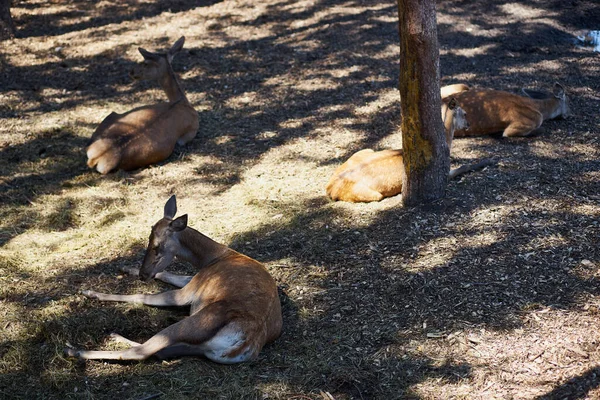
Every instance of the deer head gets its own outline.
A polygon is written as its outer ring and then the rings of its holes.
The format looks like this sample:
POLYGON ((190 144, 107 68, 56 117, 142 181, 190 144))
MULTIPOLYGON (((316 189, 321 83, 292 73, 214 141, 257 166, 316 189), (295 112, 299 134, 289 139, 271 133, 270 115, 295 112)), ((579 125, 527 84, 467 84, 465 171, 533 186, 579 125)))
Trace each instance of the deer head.
POLYGON ((570 108, 569 108, 565 90, 563 86, 556 82, 553 87, 553 96, 557 99, 559 103, 557 113, 557 117, 567 118, 570 114, 570 108))
POLYGON ((565 89, 561 84, 555 83, 553 87, 553 94, 543 91, 538 91, 522 88, 521 93, 525 96, 537 100, 552 100, 552 102, 549 106, 547 118, 551 119, 554 118, 567 118, 570 114, 570 110, 568 103, 565 89))
POLYGON ((177 211, 176 198, 174 194, 165 204, 163 218, 156 223, 152 228, 147 249, 144 257, 143 264, 138 275, 142 281, 148 281, 154 278, 157 273, 161 272, 172 263, 173 259, 177 256, 181 248, 178 236, 180 232, 186 229, 188 219, 187 214, 177 218, 173 219, 177 211))
POLYGON ((150 52, 140 47, 138 50, 145 60, 138 65, 134 66, 130 73, 131 78, 138 80, 157 80, 167 74, 171 68, 171 63, 175 54, 182 50, 186 38, 182 36, 182 37, 178 39, 168 51, 167 53, 156 53, 150 52))
MULTIPOLYGON (((452 120, 451 123, 452 131, 465 129, 469 129, 469 124, 467 120, 467 114, 458 104, 454 97, 449 101, 444 118, 448 117, 447 113, 450 111, 452 120)), ((444 123, 445 125, 445 118, 444 123)))

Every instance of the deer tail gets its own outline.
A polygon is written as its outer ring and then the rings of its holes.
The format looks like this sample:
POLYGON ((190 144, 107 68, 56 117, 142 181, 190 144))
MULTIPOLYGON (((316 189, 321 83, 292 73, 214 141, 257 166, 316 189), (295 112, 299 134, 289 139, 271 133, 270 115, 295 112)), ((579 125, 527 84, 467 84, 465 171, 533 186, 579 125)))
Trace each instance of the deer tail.
POLYGON ((120 156, 119 152, 115 147, 113 142, 108 139, 102 138, 91 143, 86 150, 87 158, 88 158, 87 165, 91 168, 96 168, 100 173, 105 174, 116 168, 120 160, 120 156))

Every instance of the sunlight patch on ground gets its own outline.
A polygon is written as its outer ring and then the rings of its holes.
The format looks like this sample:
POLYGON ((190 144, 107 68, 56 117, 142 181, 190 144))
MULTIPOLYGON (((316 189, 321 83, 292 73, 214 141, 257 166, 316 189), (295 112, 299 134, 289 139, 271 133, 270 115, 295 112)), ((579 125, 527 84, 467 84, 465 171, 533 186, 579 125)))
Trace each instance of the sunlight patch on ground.
POLYGON ((445 56, 443 55, 460 56, 471 58, 470 57, 485 55, 494 49, 498 45, 494 44, 490 44, 472 48, 460 48, 444 49, 440 49, 440 55, 445 56))
POLYGON ((557 160, 571 159, 575 158, 579 161, 589 160, 587 161, 595 161, 600 155, 597 149, 597 147, 591 144, 573 144, 566 148, 557 146, 553 143, 538 141, 531 143, 530 150, 533 155, 542 158, 549 158, 557 160))
MULTIPOLYGON (((0 329, 0 334, 1 342, 5 343, 9 341, 18 339, 20 330, 23 329, 23 323, 19 321, 22 310, 22 305, 15 302, 0 300, 0 319, 2 322, 2 329, 0 329)), ((7 278, 3 275, 0 281, 3 285, 10 285, 15 286, 19 279, 13 277, 7 278)), ((0 365, 3 361, 3 357, 0 357, 0 365)), ((11 362, 7 362, 7 364, 11 364, 11 362)))
POLYGON ((335 78, 345 78, 350 76, 351 74, 361 72, 359 71, 365 70, 363 66, 354 65, 347 68, 341 68, 333 69, 329 70, 329 74, 335 78))
POLYGON ((526 253, 522 256, 528 258, 544 251, 552 252, 556 247, 568 245, 569 239, 559 234, 546 235, 548 236, 536 237, 532 239, 534 240, 529 241, 527 248, 533 250, 535 253, 526 253))
POLYGON ((308 92, 312 91, 321 90, 332 91, 339 87, 339 83, 329 78, 325 77, 314 77, 310 78, 304 79, 294 86, 294 90, 308 91, 308 92))
POLYGON ((381 60, 397 60, 398 66, 399 64, 400 50, 399 45, 393 44, 392 45, 388 45, 380 52, 374 55, 374 59, 381 60))
MULTIPOLYGON (((398 89, 394 88, 390 88, 386 90, 381 92, 380 93, 377 99, 366 104, 356 107, 356 115, 368 115, 376 112, 383 108, 398 105, 400 101, 400 95, 398 89)), ((398 122, 400 119, 398 115, 398 122)))
POLYGON ((386 198, 379 202, 361 203, 353 203, 340 201, 328 203, 333 210, 340 211, 344 217, 343 225, 353 228, 367 227, 379 218, 381 212, 387 211, 402 207, 402 195, 398 195, 386 198))
POLYGON ((445 265, 455 259, 457 253, 463 249, 474 248, 483 248, 488 247, 502 240, 504 236, 496 232, 468 233, 456 232, 450 236, 431 239, 418 247, 418 257, 417 261, 411 264, 410 270, 417 271, 431 270, 445 265))
MULTIPOLYGON (((593 216, 600 217, 600 211, 599 211, 597 206, 593 204, 587 204, 585 205, 578 205, 574 206, 571 208, 571 212, 576 214, 589 216, 593 216)), ((598 200, 598 196, 596 196, 596 200, 598 200)))
MULTIPOLYGON (((508 75, 513 74, 522 74, 526 75, 534 71, 541 71, 554 72, 562 70, 566 67, 563 63, 562 67, 557 61, 547 60, 541 60, 543 61, 529 63, 513 64, 509 66, 503 66, 499 68, 500 72, 508 75)), ((539 88, 546 91, 550 90, 550 84, 546 87, 539 88)))
POLYGON ((431 367, 454 371, 455 380, 432 377, 410 387, 422 398, 439 398, 441 392, 444 398, 491 398, 492 393, 496 395, 502 394, 500 398, 530 399, 547 393, 557 384, 555 376, 577 376, 586 370, 580 361, 597 352, 595 344, 599 340, 597 331, 591 327, 595 325, 592 315, 576 311, 566 312, 537 305, 533 305, 522 314, 522 323, 528 328, 508 331, 495 331, 483 329, 469 329, 453 331, 442 331, 426 332, 432 335, 429 339, 411 340, 406 346, 390 346, 387 357, 405 357, 409 355, 416 358, 423 358, 431 367), (490 369, 496 369, 500 365, 504 366, 498 372, 500 379, 488 382, 486 376, 490 374, 490 369), (540 385, 539 378, 544 377, 544 383, 540 385), (590 336, 587 329, 592 329, 594 333, 590 336), (467 368, 459 368, 461 364, 467 368))
POLYGON ((257 101, 260 96, 255 92, 246 92, 239 95, 233 97, 227 100, 226 105, 227 106, 234 109, 242 107, 246 107, 248 105, 252 105, 252 103, 257 101))
POLYGON ((470 81, 476 80, 479 77, 474 73, 468 72, 464 72, 462 73, 454 74, 451 80, 447 80, 442 83, 441 86, 457 83, 463 83, 470 84, 470 81))
POLYGON ((491 223, 501 223, 502 220, 508 216, 514 211, 514 207, 503 205, 498 205, 491 208, 484 208, 477 210, 473 211, 470 216, 470 223, 474 225, 485 225, 491 223))
POLYGON ((136 230, 131 228, 126 221, 120 221, 107 230, 91 233, 87 230, 80 229, 63 232, 45 232, 32 229, 12 239, 4 246, 4 250, 12 257, 20 257, 23 261, 22 266, 23 270, 35 272, 50 266, 73 266, 77 260, 85 260, 84 263, 95 262, 107 257, 118 257, 123 255, 135 244, 141 240, 137 235, 136 230), (117 229, 119 233, 116 237, 113 229, 117 229))
POLYGON ((546 9, 530 7, 530 6, 524 4, 514 3, 507 3, 499 6, 501 10, 510 15, 514 18, 520 20, 525 20, 553 17, 557 16, 559 14, 557 12, 553 12, 546 9))
POLYGON ((96 262, 103 258, 123 255, 134 245, 145 242, 149 228, 156 218, 140 215, 134 219, 131 208, 136 203, 128 204, 120 198, 110 194, 106 197, 103 196, 105 188, 88 187, 70 192, 67 204, 63 195, 49 195, 39 197, 34 204, 29 207, 29 212, 35 212, 40 222, 9 240, 3 247, 3 251, 23 260, 21 264, 24 269, 34 271, 54 265, 65 266, 80 262, 87 263, 96 262))
POLYGON ((583 182, 592 183, 596 183, 600 182, 600 171, 586 171, 588 172, 584 172, 577 178, 583 182))

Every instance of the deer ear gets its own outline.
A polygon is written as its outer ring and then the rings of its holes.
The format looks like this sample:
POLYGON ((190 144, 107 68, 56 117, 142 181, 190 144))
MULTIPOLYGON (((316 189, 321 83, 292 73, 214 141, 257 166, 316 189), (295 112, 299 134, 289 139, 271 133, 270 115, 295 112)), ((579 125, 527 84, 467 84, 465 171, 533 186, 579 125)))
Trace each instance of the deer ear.
POLYGON ((448 105, 448 109, 452 110, 456 108, 457 104, 456 98, 452 97, 449 102, 448 105))
POLYGON ((172 195, 166 203, 164 209, 164 218, 173 219, 177 211, 176 199, 176 195, 172 195))
POLYGON ((182 50, 185 41, 185 37, 183 36, 182 36, 175 42, 169 50, 168 53, 171 56, 182 50))
POLYGON ((553 93, 557 98, 564 99, 566 96, 564 87, 560 84, 559 83, 555 83, 553 89, 553 93))
POLYGON ((157 60, 161 57, 144 49, 140 47, 139 46, 138 50, 145 60, 157 61, 157 60))
POLYGON ((175 231, 178 232, 184 230, 187 226, 188 218, 187 214, 185 214, 181 216, 170 222, 169 226, 175 231))

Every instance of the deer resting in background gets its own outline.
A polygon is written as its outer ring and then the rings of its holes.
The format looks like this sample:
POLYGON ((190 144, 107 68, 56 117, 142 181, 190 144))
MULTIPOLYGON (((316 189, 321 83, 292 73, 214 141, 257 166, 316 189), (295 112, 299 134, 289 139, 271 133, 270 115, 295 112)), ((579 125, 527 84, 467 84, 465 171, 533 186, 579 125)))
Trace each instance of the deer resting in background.
MULTIPOLYGON (((564 88, 560 84, 555 83, 552 94, 544 92, 522 89, 523 97, 509 92, 487 89, 473 89, 456 93, 452 95, 469 116, 469 129, 456 129, 454 136, 459 137, 478 136, 502 132, 504 137, 527 136, 540 127, 544 120, 568 116, 569 110, 564 88)), ((449 98, 442 101, 448 102, 449 98)))
POLYGON ((227 364, 242 362, 256 358, 264 345, 279 337, 282 326, 281 308, 275 281, 261 263, 212 240, 199 232, 187 226, 187 214, 174 219, 177 209, 175 195, 165 204, 164 215, 152 228, 148 246, 141 269, 131 269, 127 272, 140 276, 140 280, 147 281, 155 278, 181 288, 157 294, 139 294, 129 295, 107 294, 87 290, 82 293, 88 297, 105 301, 139 303, 155 306, 190 306, 190 315, 158 333, 142 344, 131 341, 115 333, 112 339, 132 345, 129 349, 118 351, 93 351, 66 349, 67 355, 87 359, 142 360, 154 355, 160 358, 168 358, 190 355, 203 355, 216 362, 227 364), (175 258, 187 261, 200 269, 195 276, 182 276, 163 271, 175 258))
POLYGON ((182 50, 185 38, 181 36, 166 53, 152 53, 139 47, 139 51, 145 60, 133 68, 129 75, 136 80, 157 80, 167 95, 169 102, 139 107, 123 114, 113 112, 104 119, 93 134, 86 151, 88 160, 87 165, 91 168, 95 168, 102 174, 106 174, 115 169, 132 170, 162 161, 171 155, 176 144, 183 145, 192 140, 195 136, 199 127, 198 114, 189 102, 178 82, 171 65, 174 55, 182 50))
MULTIPOLYGON (((326 188, 327 195, 334 201, 361 202, 367 202, 378 201, 401 193, 404 167, 403 162, 403 149, 375 151, 371 149, 363 149, 354 154, 334 172, 326 188)), ((444 124, 448 148, 451 148, 454 130, 468 128, 467 115, 453 100, 442 106, 442 117, 444 124)), ((450 172, 449 177, 452 178, 478 168, 488 165, 488 160, 478 164, 464 166, 450 172)))

